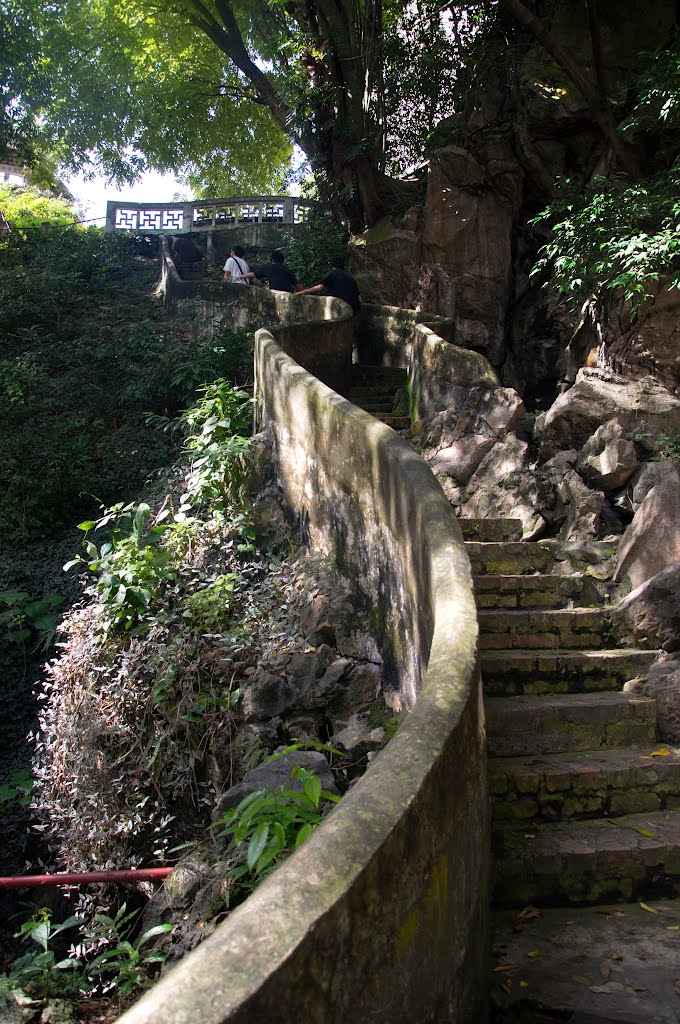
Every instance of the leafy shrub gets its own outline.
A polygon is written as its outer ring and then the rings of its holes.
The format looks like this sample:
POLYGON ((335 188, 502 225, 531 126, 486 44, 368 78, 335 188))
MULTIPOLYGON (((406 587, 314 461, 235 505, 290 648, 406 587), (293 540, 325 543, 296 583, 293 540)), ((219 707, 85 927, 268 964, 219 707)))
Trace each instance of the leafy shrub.
POLYGON ((650 283, 665 278, 672 288, 680 285, 680 238, 676 229, 680 213, 680 169, 676 168, 635 184, 620 176, 593 179, 584 189, 580 184, 565 179, 561 183, 561 195, 536 220, 554 220, 551 241, 542 247, 533 274, 548 270, 551 282, 561 293, 577 301, 592 293, 612 293, 620 289, 626 299, 639 300, 649 293, 650 283))

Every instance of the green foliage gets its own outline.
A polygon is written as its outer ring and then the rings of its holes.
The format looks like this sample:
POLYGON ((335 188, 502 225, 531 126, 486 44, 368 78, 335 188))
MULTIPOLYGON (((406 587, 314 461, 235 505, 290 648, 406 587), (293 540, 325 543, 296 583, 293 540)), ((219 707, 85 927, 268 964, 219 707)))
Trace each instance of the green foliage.
POLYGON ((31 792, 34 786, 35 781, 29 769, 23 768, 13 774, 8 783, 0 784, 0 810, 5 810, 13 805, 27 806, 31 799, 31 792))
POLYGON ((223 508, 237 497, 246 472, 244 456, 251 442, 240 432, 251 431, 253 400, 246 392, 235 389, 222 377, 198 388, 200 399, 180 416, 180 424, 187 432, 184 448, 192 460, 187 480, 187 492, 192 501, 200 505, 210 504, 213 508, 223 508))
POLYGON ((155 926, 133 941, 130 936, 133 921, 139 912, 128 912, 124 903, 113 917, 98 912, 89 923, 84 917, 70 916, 60 924, 54 925, 50 908, 41 908, 21 925, 16 937, 23 941, 31 941, 36 944, 14 962, 8 974, 0 975, 0 1006, 13 1003, 13 994, 26 994, 33 1000, 58 997, 67 999, 92 994, 98 986, 104 991, 113 991, 122 998, 134 991, 141 991, 150 984, 152 968, 165 960, 165 955, 158 950, 144 949, 151 940, 172 930, 169 924, 155 926), (79 931, 66 957, 60 959, 53 946, 54 939, 75 928, 79 931), (103 946, 104 951, 89 960, 87 950, 101 950, 103 946))
POLYGON ((601 294, 619 291, 635 304, 649 293, 651 283, 665 278, 673 288, 680 284, 680 237, 676 228, 680 217, 680 169, 671 169, 641 183, 631 183, 623 177, 594 178, 585 188, 569 180, 561 181, 561 195, 536 220, 554 220, 551 241, 541 248, 533 273, 548 271, 557 290, 576 301, 594 292, 601 294))
POLYGON ((161 546, 161 540, 167 528, 162 515, 157 516, 150 526, 151 510, 147 503, 120 503, 104 511, 100 520, 82 522, 78 527, 84 531, 108 529, 109 537, 99 548, 91 541, 85 540, 87 559, 79 555, 64 566, 65 571, 80 563, 99 576, 95 590, 109 614, 105 628, 107 632, 117 629, 129 630, 143 621, 146 615, 156 607, 166 585, 176 578, 177 571, 171 560, 171 554, 161 546))
POLYGON ((300 282, 308 286, 318 283, 330 268, 333 260, 337 259, 345 262, 347 255, 347 236, 340 231, 335 223, 327 214, 313 210, 308 221, 285 238, 286 260, 300 282))
MULTIPOLYGON (((298 765, 292 769, 290 775, 303 788, 297 789, 281 787, 275 791, 261 788, 249 794, 234 808, 228 811, 215 826, 218 835, 228 838, 227 856, 231 859, 230 876, 231 880, 249 888, 272 872, 279 863, 302 845, 321 822, 328 811, 341 798, 322 789, 321 781, 316 773, 298 765)), ((273 757, 270 761, 293 749, 299 749, 300 745, 294 744, 273 757)))
POLYGON ((676 155, 672 150, 673 136, 680 125, 680 90, 677 85, 680 78, 680 35, 676 32, 675 38, 671 46, 652 56, 646 69, 639 81, 634 109, 621 126, 621 130, 633 139, 646 133, 652 132, 660 135, 660 154, 657 150, 657 156, 676 155))
POLYGON ((24 234, 28 231, 38 229, 42 227, 46 228, 74 226, 78 219, 77 212, 69 201, 56 197, 50 193, 35 188, 2 183, 0 187, 0 208, 11 230, 24 234))
POLYGON ((0 626, 6 626, 8 640, 14 643, 24 643, 34 632, 38 635, 36 649, 44 653, 51 647, 57 630, 60 615, 57 610, 63 605, 64 600, 62 596, 57 594, 49 594, 37 600, 33 600, 27 592, 16 590, 0 592, 0 606, 5 605, 5 610, 0 612, 0 626))
POLYGON ((60 959, 51 945, 58 935, 80 925, 83 919, 73 916, 55 927, 52 922, 52 912, 47 908, 42 908, 22 924, 16 936, 24 941, 32 941, 35 945, 15 961, 9 973, 0 976, 0 1005, 12 1003, 12 993, 20 990, 34 997, 43 998, 75 995, 79 992, 82 979, 81 963, 73 958, 60 959))
POLYGON ((129 938, 131 923, 138 915, 137 911, 128 912, 124 902, 113 917, 98 912, 83 933, 86 943, 100 948, 103 943, 107 948, 87 964, 85 971, 88 979, 105 979, 105 990, 114 989, 121 998, 133 991, 145 989, 151 982, 150 968, 165 961, 165 954, 156 950, 143 948, 153 939, 172 931, 172 924, 161 924, 148 929, 134 941, 129 938))

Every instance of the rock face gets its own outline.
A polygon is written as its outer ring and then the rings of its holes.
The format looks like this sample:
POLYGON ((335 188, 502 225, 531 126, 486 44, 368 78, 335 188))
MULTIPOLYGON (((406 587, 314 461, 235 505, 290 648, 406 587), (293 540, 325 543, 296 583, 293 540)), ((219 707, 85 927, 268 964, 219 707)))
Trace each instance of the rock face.
POLYGON ((628 577, 632 586, 636 588, 668 566, 680 559, 680 470, 676 467, 671 467, 662 479, 649 491, 636 512, 632 522, 623 535, 620 545, 615 577, 618 582, 628 577))
POLYGON ((630 326, 629 310, 624 303, 618 315, 610 317, 611 329, 607 344, 607 353, 614 366, 628 376, 642 376, 651 374, 669 389, 677 394, 680 390, 680 291, 661 286, 653 297, 646 300, 638 309, 634 325, 630 326))
POLYGON ((522 172, 507 142, 491 141, 479 159, 458 146, 446 146, 431 152, 424 208, 413 208, 401 219, 383 221, 360 237, 352 255, 352 270, 360 282, 363 296, 371 301, 431 311, 455 319, 455 341, 461 347, 482 352, 495 367, 504 361, 504 334, 506 313, 511 296, 513 229, 521 199, 522 172))

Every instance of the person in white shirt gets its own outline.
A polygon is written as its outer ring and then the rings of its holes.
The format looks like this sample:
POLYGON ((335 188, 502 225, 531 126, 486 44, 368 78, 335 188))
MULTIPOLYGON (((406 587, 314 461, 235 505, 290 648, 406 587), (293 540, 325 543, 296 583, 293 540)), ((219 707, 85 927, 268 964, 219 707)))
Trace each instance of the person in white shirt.
POLYGON ((244 250, 242 246, 236 245, 232 249, 223 269, 224 271, 224 281, 242 285, 249 285, 249 280, 244 276, 250 273, 250 269, 244 258, 244 250))

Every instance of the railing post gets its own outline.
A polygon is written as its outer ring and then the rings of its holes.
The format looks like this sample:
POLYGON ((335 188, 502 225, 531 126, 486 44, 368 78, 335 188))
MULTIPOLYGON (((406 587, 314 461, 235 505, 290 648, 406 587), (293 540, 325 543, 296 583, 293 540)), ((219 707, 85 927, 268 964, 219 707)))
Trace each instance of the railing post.
POLYGON ((294 224, 294 209, 295 199, 291 197, 285 197, 283 205, 283 222, 287 224, 294 224))
POLYGON ((115 220, 117 204, 116 201, 107 201, 107 206, 105 227, 105 231, 109 232, 115 230, 115 220))

